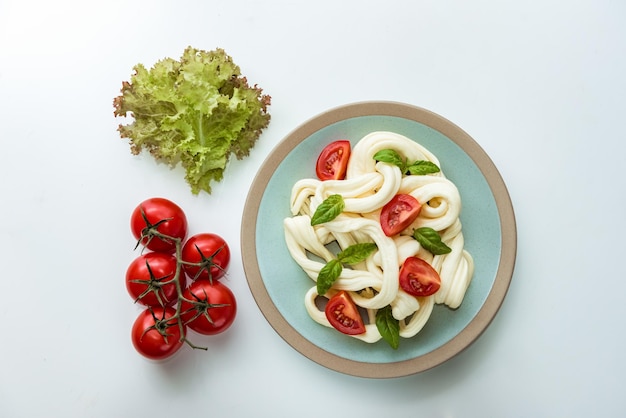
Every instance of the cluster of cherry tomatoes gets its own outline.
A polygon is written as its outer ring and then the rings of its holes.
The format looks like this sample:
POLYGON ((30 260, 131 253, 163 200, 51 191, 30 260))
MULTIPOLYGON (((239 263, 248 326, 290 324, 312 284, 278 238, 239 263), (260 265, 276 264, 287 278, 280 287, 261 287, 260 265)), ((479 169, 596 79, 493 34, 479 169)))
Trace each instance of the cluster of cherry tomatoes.
POLYGON ((131 215, 131 231, 142 250, 140 255, 129 264, 126 274, 126 287, 133 300, 145 308, 139 315, 133 325, 131 335, 133 345, 138 352, 149 359, 160 360, 170 357, 186 343, 193 348, 204 348, 194 345, 187 337, 188 328, 202 335, 215 335, 223 332, 231 326, 235 318, 237 310, 236 300, 231 290, 219 280, 226 274, 230 259, 230 249, 222 237, 212 233, 201 233, 187 238, 188 228, 187 218, 184 212, 178 205, 164 198, 150 198, 138 205, 131 215))

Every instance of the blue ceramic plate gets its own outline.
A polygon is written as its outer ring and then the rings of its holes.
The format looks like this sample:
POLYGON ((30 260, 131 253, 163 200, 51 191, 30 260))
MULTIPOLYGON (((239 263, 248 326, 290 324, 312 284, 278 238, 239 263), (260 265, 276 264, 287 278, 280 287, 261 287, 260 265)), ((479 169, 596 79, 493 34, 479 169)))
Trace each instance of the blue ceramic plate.
POLYGON ((335 108, 309 120, 289 134, 270 154, 255 177, 245 205, 242 223, 242 256, 249 286, 259 307, 273 328, 294 348, 312 360, 334 370, 356 376, 380 378, 401 376, 421 372, 442 363, 465 349, 485 330, 497 312, 508 290, 514 267, 516 251, 516 231, 514 215, 508 192, 495 166, 479 145, 462 130, 440 116, 418 107, 392 102, 362 102, 335 108), (370 345, 315 323, 306 312, 303 299, 312 282, 292 259, 284 242, 283 219, 290 216, 289 201, 293 184, 301 178, 315 178, 315 161, 323 147, 336 139, 349 139, 353 144, 372 131, 392 131, 416 140, 436 155, 446 176, 458 186, 463 205, 461 216, 466 249, 471 253, 475 263, 475 273, 462 305, 456 310, 437 305, 424 329, 411 339, 402 339, 397 350, 392 350, 384 340, 370 345))

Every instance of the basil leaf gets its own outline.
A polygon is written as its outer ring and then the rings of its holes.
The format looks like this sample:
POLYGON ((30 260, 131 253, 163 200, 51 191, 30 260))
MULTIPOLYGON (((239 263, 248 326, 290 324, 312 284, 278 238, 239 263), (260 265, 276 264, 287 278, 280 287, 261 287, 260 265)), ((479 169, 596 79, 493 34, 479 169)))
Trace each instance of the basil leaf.
POLYGON ((401 155, 393 149, 384 149, 377 152, 373 157, 377 161, 383 162, 395 165, 400 168, 400 169, 403 174, 414 175, 423 175, 436 173, 440 171, 440 168, 435 164, 429 161, 423 160, 419 160, 409 165, 407 161, 403 160, 401 155))
POLYGON ((423 228, 414 229, 413 233, 413 237, 427 250, 436 255, 446 254, 451 252, 451 248, 442 242, 441 238, 438 232, 433 229, 429 227, 421 227, 423 228))
POLYGON ((390 305, 385 306, 387 307, 378 310, 375 319, 377 328, 383 338, 393 349, 398 349, 400 340, 399 329, 399 321, 392 316, 392 309, 390 305))
POLYGON ((312 226, 331 221, 337 217, 344 210, 345 204, 342 196, 338 194, 334 194, 325 199, 317 208, 311 220, 311 224, 312 226))
POLYGON ((402 158, 395 150, 391 149, 385 149, 377 152, 373 157, 376 161, 383 162, 395 165, 400 168, 403 173, 406 171, 406 163, 402 158))
POLYGON ((373 243, 359 243, 348 247, 337 255, 337 258, 330 261, 323 266, 318 275, 317 282, 317 293, 320 295, 324 295, 330 288, 340 275, 343 269, 342 263, 355 264, 366 259, 378 247, 373 243))
POLYGON ((317 291, 318 295, 324 295, 330 288, 335 281, 340 275, 342 271, 343 267, 341 263, 337 259, 333 259, 326 264, 320 271, 317 280, 317 291))
POLYGON ((376 244, 372 243, 358 243, 348 247, 337 255, 338 259, 341 263, 352 264, 356 264, 360 262, 365 260, 369 255, 377 249, 376 244))
POLYGON ((412 175, 423 175, 436 173, 440 171, 440 168, 435 164, 429 161, 424 160, 420 160, 415 162, 407 167, 407 172, 412 175))

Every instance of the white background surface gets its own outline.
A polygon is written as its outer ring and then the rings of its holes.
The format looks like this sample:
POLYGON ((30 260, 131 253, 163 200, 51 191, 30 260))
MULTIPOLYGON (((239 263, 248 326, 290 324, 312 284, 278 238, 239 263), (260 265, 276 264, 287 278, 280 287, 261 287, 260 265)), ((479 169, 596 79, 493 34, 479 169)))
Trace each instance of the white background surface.
POLYGON ((105 2, 0 0, 0 251, 3 269, 1 278, 0 413, 2 417, 64 416, 69 417, 190 416, 313 416, 542 417, 617 416, 624 413, 624 329, 626 280, 623 270, 626 190, 623 117, 626 112, 626 2, 604 0, 548 1, 250 1, 105 2), (508 295, 493 323, 474 345, 447 363, 418 375, 392 380, 369 380, 338 374, 312 362, 288 346, 264 320, 247 286, 240 258, 240 222, 246 193, 261 163, 278 141, 303 121, 329 108, 360 100, 397 100, 424 107, 449 119, 469 133, 489 153, 508 186, 515 209, 519 234, 517 266, 508 295), (180 172, 156 165, 148 156, 133 157, 116 130, 112 101, 138 61, 149 66, 163 57, 178 58, 188 44, 201 49, 225 48, 249 79, 272 96, 272 122, 247 160, 231 162, 223 180, 210 195, 192 196, 180 172), (171 198, 186 210, 192 230, 221 233, 234 252, 228 282, 239 300, 238 320, 228 332, 211 340, 209 353, 188 350, 161 366, 142 359, 132 348, 128 331, 139 309, 130 302, 122 280, 127 266, 136 255, 127 222, 131 211, 142 199, 157 195, 171 198))

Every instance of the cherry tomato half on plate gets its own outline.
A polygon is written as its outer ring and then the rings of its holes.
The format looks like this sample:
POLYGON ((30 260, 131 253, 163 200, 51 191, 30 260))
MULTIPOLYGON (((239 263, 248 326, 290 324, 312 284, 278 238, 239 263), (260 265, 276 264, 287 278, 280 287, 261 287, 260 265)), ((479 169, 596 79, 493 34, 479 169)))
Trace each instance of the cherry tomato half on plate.
POLYGON ((438 273, 429 263, 422 259, 414 256, 406 259, 401 267, 399 281, 400 287, 406 292, 414 296, 429 296, 437 292, 441 285, 441 279, 438 273))
POLYGON ((325 308, 325 314, 328 320, 333 327, 344 334, 353 335, 363 334, 365 331, 365 326, 357 308, 349 294, 344 291, 338 291, 328 302, 325 308))
POLYGON ((381 226, 385 235, 390 237, 394 235, 398 234, 411 225, 419 215, 421 208, 421 204, 413 196, 406 194, 398 194, 391 199, 381 210, 380 219, 381 226))
POLYGON ((183 261, 183 268, 186 274, 193 280, 204 278, 211 280, 218 280, 224 276, 228 268, 230 260, 230 251, 229 247, 223 238, 216 234, 210 233, 200 233, 189 238, 185 243, 182 249, 181 257, 183 261))
POLYGON ((321 180, 341 180, 345 178, 348 163, 351 151, 351 143, 347 140, 338 140, 329 144, 323 149, 318 157, 316 165, 316 171, 317 177, 321 180))
POLYGON ((181 303, 181 316, 183 323, 191 329, 203 335, 213 335, 221 333, 225 331, 231 326, 235 319, 237 311, 237 305, 235 297, 232 291, 226 286, 220 282, 216 281, 211 283, 208 279, 199 279, 192 283, 183 295, 186 300, 181 303))
POLYGON ((173 280, 175 276, 177 265, 177 260, 172 254, 153 252, 149 252, 140 256, 133 260, 127 269, 126 276, 126 287, 129 294, 136 302, 146 306, 168 306, 173 304, 177 299, 178 295, 175 281, 173 280))
POLYGON ((155 233, 182 240, 186 237, 188 225, 186 216, 184 212, 178 205, 167 199, 157 197, 148 199, 138 205, 131 214, 131 229, 134 236, 140 243, 150 250, 155 251, 171 253, 175 251, 176 246, 174 241, 163 237, 155 236, 155 233))
POLYGON ((171 318, 175 315, 176 311, 173 307, 156 307, 146 309, 140 313, 133 325, 131 333, 131 337, 133 345, 140 354, 149 359, 156 360, 162 360, 171 356, 175 353, 182 347, 183 343, 179 326, 177 320, 171 318))

